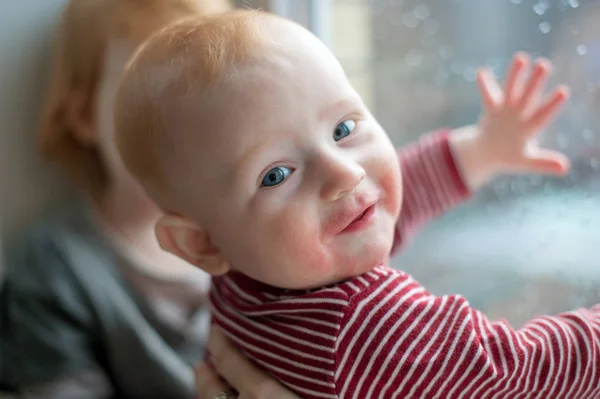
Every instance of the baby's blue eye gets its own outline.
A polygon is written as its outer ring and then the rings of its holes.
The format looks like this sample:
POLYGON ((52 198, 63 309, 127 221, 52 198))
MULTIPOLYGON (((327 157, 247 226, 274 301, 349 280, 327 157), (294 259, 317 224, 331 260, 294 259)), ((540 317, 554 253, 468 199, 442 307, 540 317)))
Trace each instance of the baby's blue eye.
POLYGON ((275 186, 281 184, 285 179, 291 175, 292 171, 289 167, 278 166, 268 171, 264 177, 262 181, 262 186, 269 187, 275 186))
POLYGON ((354 129, 356 125, 355 121, 350 120, 346 120, 336 126, 333 136, 335 141, 338 141, 349 135, 354 129))

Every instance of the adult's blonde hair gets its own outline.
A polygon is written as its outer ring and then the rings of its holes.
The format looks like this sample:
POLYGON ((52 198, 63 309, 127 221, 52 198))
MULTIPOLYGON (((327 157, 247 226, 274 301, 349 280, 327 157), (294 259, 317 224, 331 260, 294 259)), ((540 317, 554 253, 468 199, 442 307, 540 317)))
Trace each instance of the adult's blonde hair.
POLYGON ((178 20, 192 16, 210 14, 227 11, 232 8, 229 0, 71 0, 64 12, 55 38, 50 86, 43 111, 41 128, 38 139, 39 147, 43 156, 48 160, 57 164, 76 185, 94 195, 102 193, 108 183, 107 174, 96 147, 80 141, 68 117, 69 107, 75 96, 81 103, 82 111, 88 114, 92 122, 99 81, 101 78, 106 46, 110 38, 123 38, 136 44, 140 43, 156 31, 178 20))

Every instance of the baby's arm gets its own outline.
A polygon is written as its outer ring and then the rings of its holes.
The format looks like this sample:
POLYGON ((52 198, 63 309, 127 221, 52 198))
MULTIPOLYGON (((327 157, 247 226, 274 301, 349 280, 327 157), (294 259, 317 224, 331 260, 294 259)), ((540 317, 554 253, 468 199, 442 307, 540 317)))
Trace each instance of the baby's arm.
POLYGON ((471 308, 468 302, 461 296, 434 297, 407 275, 401 273, 394 279, 387 279, 372 290, 372 295, 362 295, 354 301, 342 324, 336 345, 336 387, 340 398, 476 398, 480 399, 547 398, 598 398, 600 394, 600 306, 565 313, 555 317, 544 316, 531 320, 519 330, 514 330, 505 321, 491 322, 481 313, 471 308))
POLYGON ((403 181, 403 195, 401 213, 396 226, 396 236, 394 242, 394 251, 421 227, 468 198, 471 192, 460 175, 450 144, 449 137, 450 133, 448 129, 423 136, 418 142, 399 150, 398 155, 403 181))
POLYGON ((484 105, 484 111, 478 124, 436 134, 423 136, 419 142, 398 152, 404 181, 404 198, 396 232, 395 249, 420 227, 467 198, 470 191, 477 189, 497 174, 508 173, 542 173, 563 174, 568 171, 569 163, 564 155, 550 150, 538 148, 532 140, 557 113, 567 96, 566 88, 557 88, 541 102, 540 98, 550 71, 550 64, 544 60, 539 60, 526 81, 522 76, 529 62, 525 54, 517 54, 511 67, 503 91, 488 71, 483 70, 478 73, 478 82, 484 105))

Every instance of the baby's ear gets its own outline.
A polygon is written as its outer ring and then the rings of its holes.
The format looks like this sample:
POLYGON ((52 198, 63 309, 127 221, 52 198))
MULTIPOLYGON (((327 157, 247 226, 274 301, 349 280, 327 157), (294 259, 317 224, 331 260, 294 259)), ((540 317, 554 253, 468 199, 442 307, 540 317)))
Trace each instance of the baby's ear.
POLYGON ((223 258, 219 248, 213 245, 207 232, 192 222, 180 216, 172 215, 167 215, 161 217, 157 222, 155 228, 158 241, 162 249, 173 254, 198 267, 212 275, 221 275, 225 273, 229 270, 229 263, 223 258))
POLYGON ((97 131, 96 126, 94 104, 83 91, 74 89, 70 94, 67 100, 66 109, 66 114, 67 122, 76 139, 84 146, 91 146, 96 144, 97 138, 97 131))

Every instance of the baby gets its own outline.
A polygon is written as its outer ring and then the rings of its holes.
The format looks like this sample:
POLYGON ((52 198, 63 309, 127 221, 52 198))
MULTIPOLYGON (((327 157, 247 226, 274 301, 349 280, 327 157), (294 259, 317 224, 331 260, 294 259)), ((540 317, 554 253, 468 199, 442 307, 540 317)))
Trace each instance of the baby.
POLYGON ((477 76, 485 110, 477 126, 433 133, 398 153, 351 85, 335 57, 314 35, 292 22, 256 11, 238 11, 182 22, 154 35, 134 56, 123 79, 116 103, 117 142, 125 164, 166 212, 155 228, 162 247, 214 275, 211 297, 215 323, 255 362, 304 398, 596 398, 600 393, 600 307, 533 320, 517 331, 504 322, 491 322, 460 296, 435 297, 405 273, 387 267, 389 255, 407 241, 417 228, 469 197, 471 192, 499 172, 567 173, 569 161, 561 154, 536 147, 531 140, 552 118, 566 98, 566 88, 558 88, 545 98, 540 97, 550 70, 547 61, 538 61, 528 79, 523 76, 529 60, 522 53, 515 57, 502 91, 487 70, 477 76))

